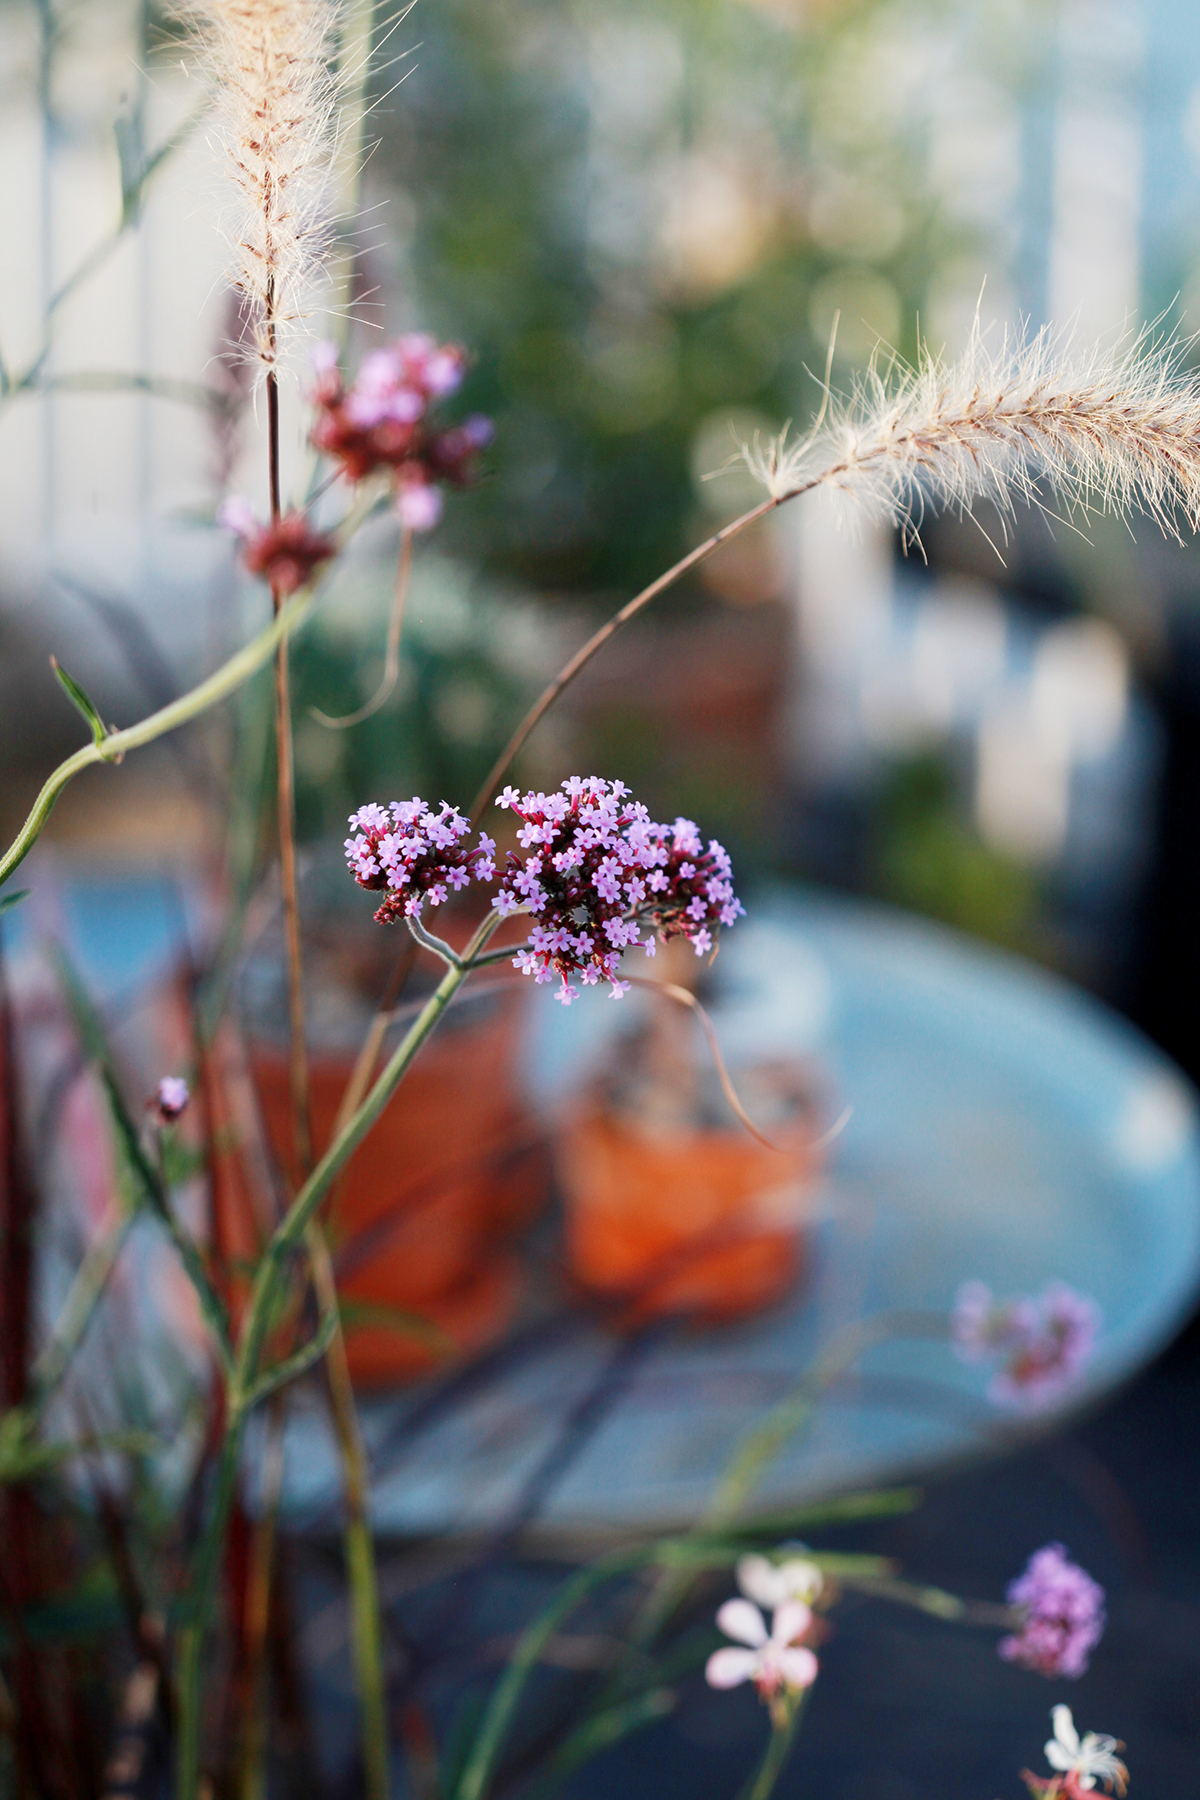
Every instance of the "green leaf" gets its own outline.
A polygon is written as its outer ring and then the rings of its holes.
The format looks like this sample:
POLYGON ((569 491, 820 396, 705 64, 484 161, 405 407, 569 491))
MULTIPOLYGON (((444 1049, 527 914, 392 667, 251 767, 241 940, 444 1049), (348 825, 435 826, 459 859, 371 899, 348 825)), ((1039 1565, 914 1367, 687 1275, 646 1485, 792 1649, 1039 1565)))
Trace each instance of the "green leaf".
POLYGON ((779 1513, 756 1514, 743 1524, 723 1528, 728 1536, 759 1540, 771 1537, 782 1538, 815 1526, 871 1518, 888 1517, 913 1511, 923 1502, 923 1491, 915 1486, 855 1493, 814 1502, 779 1513))
POLYGON ((338 1320, 337 1308, 331 1308, 321 1320, 315 1334, 306 1344, 262 1375, 250 1391, 247 1402, 248 1406, 255 1406, 272 1392, 298 1378, 316 1363, 326 1352, 335 1332, 338 1320))
MULTIPOLYGON (((61 1440, 39 1441, 33 1435, 33 1425, 30 1421, 18 1439, 14 1431, 8 1433, 9 1441, 0 1446, 0 1485, 33 1479, 81 1456, 113 1452, 141 1457, 153 1455, 161 1446, 153 1436, 143 1431, 122 1431, 103 1434, 80 1440, 61 1440)), ((18 1418, 15 1412, 6 1416, 5 1427, 18 1418)))
POLYGON ((398 1334, 416 1338, 437 1350, 448 1352, 453 1349, 453 1341, 443 1328, 434 1321, 416 1312, 386 1304, 339 1297, 339 1310, 344 1328, 374 1326, 392 1330, 398 1334))
POLYGON ((551 1763, 552 1776, 561 1778, 573 1773, 594 1757, 623 1739, 669 1715, 676 1705, 677 1696, 672 1689, 657 1686, 586 1721, 560 1746, 551 1763))
POLYGON ((0 892, 0 915, 14 907, 27 896, 30 890, 18 890, 6 894, 0 892))
POLYGON ((95 705, 85 691, 58 662, 56 658, 51 656, 51 665, 60 684, 91 729, 96 743, 101 744, 109 733, 104 724, 95 705))
POLYGON ((123 224, 133 223, 136 219, 145 172, 146 162, 141 116, 137 110, 129 109, 115 117, 113 127, 119 162, 123 224))
POLYGON ((208 1271, 207 1254, 179 1224, 173 1213, 161 1173, 152 1160, 124 1100, 112 1059, 103 1022, 62 946, 53 947, 60 980, 85 1051, 96 1065, 109 1105, 116 1145, 124 1169, 171 1237, 196 1292, 221 1357, 227 1368, 232 1365, 232 1346, 226 1309, 208 1271))

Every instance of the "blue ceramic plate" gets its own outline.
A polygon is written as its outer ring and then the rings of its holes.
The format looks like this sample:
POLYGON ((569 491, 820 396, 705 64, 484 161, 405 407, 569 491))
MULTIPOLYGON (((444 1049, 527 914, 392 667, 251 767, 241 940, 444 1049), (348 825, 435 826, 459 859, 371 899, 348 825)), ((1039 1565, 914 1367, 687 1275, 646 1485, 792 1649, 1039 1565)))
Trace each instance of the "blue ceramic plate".
MULTIPOLYGON (((1194 1094, 1172 1065, 1104 1006, 1027 964, 891 910, 776 893, 723 940, 717 1024, 730 1062, 781 1053, 814 1053, 853 1116, 829 1154, 808 1281, 786 1305, 748 1325, 701 1336, 676 1335, 615 1366, 613 1341, 583 1328, 500 1364, 488 1380, 440 1416, 420 1394, 370 1406, 367 1425, 378 1451, 377 1524, 394 1531, 491 1529, 527 1499, 574 1414, 589 1424, 537 1507, 542 1526, 569 1529, 672 1523, 696 1517, 738 1441, 849 1323, 890 1309, 947 1309, 964 1279, 981 1277, 1000 1295, 1034 1291, 1056 1277, 1097 1298, 1105 1320, 1097 1352, 1069 1404, 1088 1405, 1147 1361, 1190 1305, 1200 1281, 1200 1143, 1194 1094)), ((987 1376, 935 1341, 893 1340, 872 1349, 775 1465, 757 1498, 767 1508, 923 1473, 1045 1427, 996 1412, 985 1399, 987 1376)), ((610 1048, 626 1007, 593 990, 572 1008, 534 1007, 528 1080, 544 1104, 565 1100, 610 1048)), ((321 1504, 334 1491, 334 1471, 315 1419, 295 1433, 288 1491, 295 1505, 321 1504)))
MULTIPOLYGON (((1034 1291, 1056 1277, 1097 1298, 1105 1321, 1096 1354, 1070 1405, 1089 1404, 1145 1364, 1192 1302, 1200 1282, 1200 1143, 1195 1096, 1174 1067, 1126 1023, 1075 989, 1027 964, 896 912, 839 900, 773 893, 723 939, 716 1020, 730 1064, 782 1053, 817 1056, 851 1119, 831 1150, 817 1211, 808 1279, 789 1302, 750 1324, 704 1335, 667 1334, 631 1356, 580 1320, 540 1333, 500 1356, 445 1408, 431 1386, 369 1403, 365 1420, 378 1471, 374 1515, 385 1531, 472 1531, 494 1528, 539 1492, 535 1518, 551 1529, 674 1523, 697 1516, 737 1442, 851 1322, 891 1309, 947 1309, 964 1279, 982 1278, 1000 1295, 1034 1291), (581 1421, 551 1479, 547 1470, 572 1416, 581 1421)), ((765 1508, 920 1474, 1045 1426, 999 1414, 985 1400, 987 1372, 961 1364, 943 1343, 897 1339, 875 1347, 829 1395, 811 1426, 779 1457, 757 1498, 765 1508)), ((67 900, 64 920, 86 973, 110 996, 163 966, 182 925, 170 887, 117 885, 67 900)), ((637 997, 616 1004, 594 989, 568 1010, 547 1002, 529 1009, 528 1083, 542 1105, 565 1101, 609 1051, 637 997)), ((316 1408, 295 1416, 286 1455, 289 1508, 310 1518, 336 1500, 337 1460, 316 1408)), ((5 927, 9 943, 22 935, 19 912, 5 927)))

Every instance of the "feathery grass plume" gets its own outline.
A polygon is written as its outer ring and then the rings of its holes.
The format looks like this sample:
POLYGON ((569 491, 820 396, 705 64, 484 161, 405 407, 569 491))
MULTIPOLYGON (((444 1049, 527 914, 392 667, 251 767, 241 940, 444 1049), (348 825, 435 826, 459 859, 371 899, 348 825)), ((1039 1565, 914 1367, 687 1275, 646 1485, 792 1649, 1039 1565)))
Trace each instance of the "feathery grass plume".
POLYGON ((336 156, 335 81, 330 63, 340 14, 336 0, 194 0, 191 11, 217 91, 219 132, 244 209, 231 234, 236 252, 230 278, 251 299, 256 314, 254 352, 269 369, 277 364, 281 340, 302 316, 302 289, 317 271, 329 237, 322 207, 323 193, 336 156))
POLYGON ((1039 504, 1042 487, 1054 492, 1066 508, 1100 509, 1124 516, 1140 508, 1177 540, 1181 518, 1194 532, 1200 529, 1200 381, 1182 368, 1185 346, 1145 330, 1124 347, 1078 349, 1050 326, 1031 336, 1008 332, 995 350, 989 349, 977 324, 965 355, 953 365, 925 351, 914 368, 893 357, 881 367, 876 356, 845 399, 826 395, 816 426, 803 440, 788 442, 788 432, 741 446, 739 457, 774 498, 782 500, 821 485, 845 491, 872 514, 902 526, 915 542, 926 506, 963 511, 982 498, 1009 515, 1016 497, 1039 504))

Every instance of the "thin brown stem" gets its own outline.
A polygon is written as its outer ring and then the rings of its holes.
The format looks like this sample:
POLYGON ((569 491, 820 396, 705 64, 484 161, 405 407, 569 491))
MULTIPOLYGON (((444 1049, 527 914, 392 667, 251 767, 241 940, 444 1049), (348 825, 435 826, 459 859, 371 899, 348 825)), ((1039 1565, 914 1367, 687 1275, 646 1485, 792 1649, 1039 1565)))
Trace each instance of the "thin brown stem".
MULTIPOLYGON (((268 456, 270 491, 270 506, 272 521, 277 521, 281 513, 280 460, 279 429, 279 401, 277 376, 273 367, 267 374, 266 381, 268 436, 268 456)), ((269 329, 271 349, 273 354, 275 346, 275 333, 273 324, 269 329)))
POLYGON ((396 686, 400 670, 400 648, 412 563, 413 534, 409 528, 403 526, 385 648, 385 666, 380 685, 368 701, 352 713, 338 717, 327 714, 315 707, 310 708, 311 715, 329 729, 347 729, 369 718, 383 706, 396 686))
POLYGON ((276 655, 275 690, 278 825, 287 967, 289 1031, 289 1081, 292 1115, 293 1158, 299 1181, 308 1173, 312 1161, 305 1026, 302 953, 294 829, 294 774, 290 706, 290 688, 287 644, 282 642, 276 655))
POLYGON ((383 1628, 368 1511, 369 1469, 354 1398, 345 1340, 339 1318, 334 1270, 324 1234, 314 1220, 305 1235, 312 1277, 322 1317, 332 1312, 338 1320, 325 1357, 333 1421, 338 1442, 346 1510, 344 1544, 351 1591, 352 1648, 363 1718, 362 1743, 368 1800, 387 1800, 389 1784, 386 1697, 383 1673, 383 1628))
MULTIPOLYGON (((476 824, 499 783, 537 724, 584 667, 628 622, 671 585, 726 543, 782 502, 772 496, 717 531, 630 600, 577 651, 539 697, 514 732, 473 801, 471 815, 476 824)), ((342 1129, 365 1095, 380 1054, 390 1018, 415 959, 416 945, 410 941, 401 953, 359 1053, 339 1110, 337 1129, 342 1129)))
POLYGON ((274 1395, 268 1407, 267 1441, 261 1469, 261 1509, 253 1527, 245 1618, 245 1653, 246 1665, 241 1784, 242 1800, 260 1800, 265 1791, 263 1761, 266 1739, 265 1655, 268 1641, 273 1572, 276 1559, 278 1516, 282 1489, 286 1398, 282 1393, 274 1395))
MULTIPOLYGON (((302 1181, 310 1171, 312 1159, 303 985, 303 967, 294 830, 294 762, 291 717, 288 645, 285 639, 278 647, 275 666, 275 711, 278 830, 287 968, 289 1032, 289 1082, 292 1116, 293 1159, 298 1180, 302 1181)), ((273 365, 266 376, 270 504, 272 521, 278 521, 281 513, 279 401, 277 377, 273 365)), ((277 344, 272 312, 273 294, 268 290, 268 349, 273 356, 277 344)), ((274 611, 278 613, 284 597, 275 585, 271 586, 274 611)))
MULTIPOLYGON (((346 1509, 345 1540, 368 1791, 371 1800, 388 1800, 387 1727, 382 1673, 381 1632, 373 1549, 367 1512, 368 1469, 354 1401, 329 1252, 319 1224, 315 1219, 305 1235, 310 1267, 322 1314, 331 1313, 336 1322, 326 1358, 332 1414, 340 1453, 346 1509)), ((303 962, 294 835, 294 773, 287 640, 282 641, 276 659, 276 724, 279 840, 288 979, 289 1041, 289 1080, 297 1186, 307 1178, 313 1166, 303 984, 303 962)), ((271 518, 277 520, 281 512, 278 385, 273 366, 266 375, 271 518)), ((403 544, 401 561, 407 583, 408 543, 403 544)), ((275 353, 274 322, 268 324, 268 346, 275 353)), ((282 597, 273 589, 273 601, 277 612, 282 597)))
POLYGON ((471 809, 472 822, 476 823, 506 772, 543 716, 601 648, 654 599, 723 545, 780 504, 780 498, 769 497, 713 534, 630 600, 582 646, 548 685, 520 723, 496 761, 476 796, 471 809))

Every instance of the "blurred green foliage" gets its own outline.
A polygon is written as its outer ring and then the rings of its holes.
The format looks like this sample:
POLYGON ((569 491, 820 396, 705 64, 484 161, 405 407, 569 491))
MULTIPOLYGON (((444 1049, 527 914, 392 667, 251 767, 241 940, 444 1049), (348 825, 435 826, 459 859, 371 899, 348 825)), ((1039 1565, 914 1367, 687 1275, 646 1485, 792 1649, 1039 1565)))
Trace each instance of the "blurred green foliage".
POLYGON ((313 717, 313 707, 334 719, 355 712, 376 690, 381 678, 392 569, 384 563, 349 568, 310 628, 296 641, 292 659, 298 828, 303 839, 343 835, 347 815, 369 799, 385 801, 420 794, 466 807, 530 698, 538 662, 529 656, 529 633, 537 627, 518 604, 507 604, 475 577, 422 544, 414 561, 399 682, 379 712, 346 730, 334 729, 313 717))
POLYGON ((544 590, 623 591, 649 578, 696 540, 706 500, 722 509, 721 483, 699 490, 693 456, 731 413, 770 428, 813 413, 834 309, 850 361, 862 359, 878 335, 910 355, 930 275, 971 233, 946 215, 925 176, 926 125, 904 68, 943 9, 933 4, 766 7, 739 0, 617 0, 590 8, 562 0, 442 0, 420 13, 420 41, 397 96, 375 115, 383 136, 367 177, 382 202, 375 248, 364 251, 361 316, 394 322, 394 296, 412 321, 458 337, 477 359, 466 399, 498 420, 488 485, 450 521, 457 550, 544 590))
POLYGON ((944 755, 925 753, 899 763, 875 803, 871 852, 872 886, 885 898, 1000 945, 1029 954, 1048 955, 1044 927, 1044 897, 1037 875, 1029 868, 985 845, 963 818, 956 800, 953 774, 944 755))

